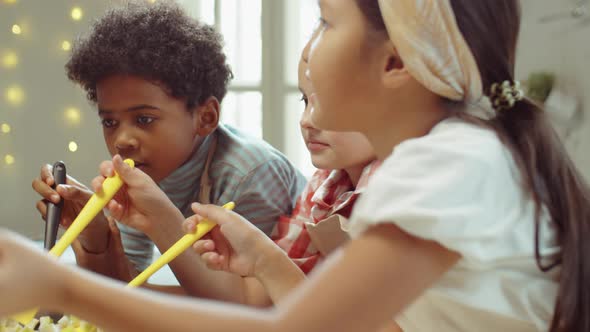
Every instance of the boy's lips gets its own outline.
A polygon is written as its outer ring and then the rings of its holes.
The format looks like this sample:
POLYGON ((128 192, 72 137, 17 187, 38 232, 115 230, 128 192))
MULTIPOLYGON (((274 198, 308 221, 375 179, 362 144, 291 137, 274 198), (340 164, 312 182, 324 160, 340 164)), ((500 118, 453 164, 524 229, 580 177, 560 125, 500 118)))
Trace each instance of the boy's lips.
MULTIPOLYGON (((147 167, 148 165, 148 164, 144 162, 138 161, 132 158, 128 158, 134 160, 134 167, 136 168, 143 169, 147 167)), ((126 159, 125 157, 124 159, 126 159)))

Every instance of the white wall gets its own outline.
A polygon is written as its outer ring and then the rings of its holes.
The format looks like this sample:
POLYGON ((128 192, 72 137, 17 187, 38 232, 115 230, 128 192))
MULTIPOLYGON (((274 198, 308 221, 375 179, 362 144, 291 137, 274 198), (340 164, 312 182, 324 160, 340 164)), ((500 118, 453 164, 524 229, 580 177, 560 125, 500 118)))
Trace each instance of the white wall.
MULTIPOLYGON (((557 87, 568 89, 578 96, 581 103, 582 117, 571 136, 565 140, 566 145, 576 163, 586 178, 590 180, 590 156, 588 152, 590 141, 590 18, 585 26, 581 26, 579 21, 567 19, 548 24, 540 24, 539 18, 555 13, 566 12, 571 9, 575 1, 569 0, 523 0, 523 20, 520 43, 517 60, 517 77, 524 79, 531 71, 546 70, 554 72, 557 76, 557 87)), ((563 133, 565 127, 555 124, 559 132, 563 133)))

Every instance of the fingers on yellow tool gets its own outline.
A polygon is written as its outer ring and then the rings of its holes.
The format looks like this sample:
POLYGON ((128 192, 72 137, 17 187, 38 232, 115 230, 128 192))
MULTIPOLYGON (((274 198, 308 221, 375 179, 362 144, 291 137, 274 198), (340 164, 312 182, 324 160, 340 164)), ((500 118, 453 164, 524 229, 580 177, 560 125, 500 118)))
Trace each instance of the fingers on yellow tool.
MULTIPOLYGON (((103 183, 101 192, 94 193, 76 218, 55 246, 50 250, 50 254, 57 256, 61 256, 63 253, 96 216, 108 203, 114 196, 122 186, 123 182, 119 175, 115 174, 114 176, 106 179, 103 183)), ((134 167, 134 162, 130 159, 126 159, 125 161, 130 167, 134 167)))
MULTIPOLYGON (((198 240, 213 229, 217 225, 213 222, 204 218, 197 226, 195 233, 185 235, 173 245, 146 269, 129 283, 127 287, 138 287, 147 281, 154 273, 173 260, 187 249, 198 240)), ((236 207, 234 202, 229 202, 222 207, 228 210, 232 210, 236 207)))

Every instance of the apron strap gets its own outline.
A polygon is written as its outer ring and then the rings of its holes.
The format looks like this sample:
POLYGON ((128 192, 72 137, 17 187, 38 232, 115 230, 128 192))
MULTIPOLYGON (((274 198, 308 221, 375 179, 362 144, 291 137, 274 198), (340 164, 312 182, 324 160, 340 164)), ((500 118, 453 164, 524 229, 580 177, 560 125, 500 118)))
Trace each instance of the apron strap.
POLYGON ((216 136, 214 136, 208 151, 207 159, 205 164, 204 169, 201 175, 200 183, 199 198, 199 203, 204 204, 211 204, 211 192, 212 186, 210 182, 209 173, 209 167, 210 165, 216 150, 218 137, 216 133, 212 133, 216 136))

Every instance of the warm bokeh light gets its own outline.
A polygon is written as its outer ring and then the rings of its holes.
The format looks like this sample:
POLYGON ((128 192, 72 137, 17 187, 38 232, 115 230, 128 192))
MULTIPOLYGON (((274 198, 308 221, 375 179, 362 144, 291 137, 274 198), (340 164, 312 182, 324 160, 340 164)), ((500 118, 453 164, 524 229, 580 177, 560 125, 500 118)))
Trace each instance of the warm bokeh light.
POLYGON ((25 96, 24 92, 20 86, 15 85, 6 89, 5 94, 6 101, 11 105, 16 106, 22 104, 25 98, 25 96))
POLYGON ((12 33, 16 35, 20 35, 22 31, 21 27, 17 24, 14 24, 12 27, 12 33))
POLYGON ((4 3, 9 4, 14 4, 18 1, 16 0, 3 0, 4 3))
POLYGON ((71 11, 71 18, 76 21, 77 21, 81 20, 83 16, 83 12, 81 8, 79 7, 73 7, 71 11))
POLYGON ((68 147, 69 151, 74 152, 76 152, 78 149, 78 145, 75 141, 71 141, 70 143, 69 141, 68 147))
POLYGON ((2 54, 0 64, 1 62, 2 67, 6 68, 7 69, 15 68, 18 64, 19 60, 17 55, 15 52, 11 51, 7 51, 2 54))
POLYGON ((68 41, 64 40, 63 42, 62 40, 61 46, 62 50, 67 51, 71 50, 71 43, 68 41))
POLYGON ((81 114, 80 110, 74 107, 69 107, 71 108, 67 108, 64 112, 64 117, 66 122, 71 125, 76 125, 80 124, 81 120, 81 114))
POLYGON ((14 164, 15 160, 14 156, 13 156, 9 154, 7 154, 6 156, 5 154, 4 161, 6 165, 10 165, 14 164))
POLYGON ((7 134, 11 132, 11 127, 10 125, 6 123, 2 123, 0 126, 0 130, 3 134, 7 134))

